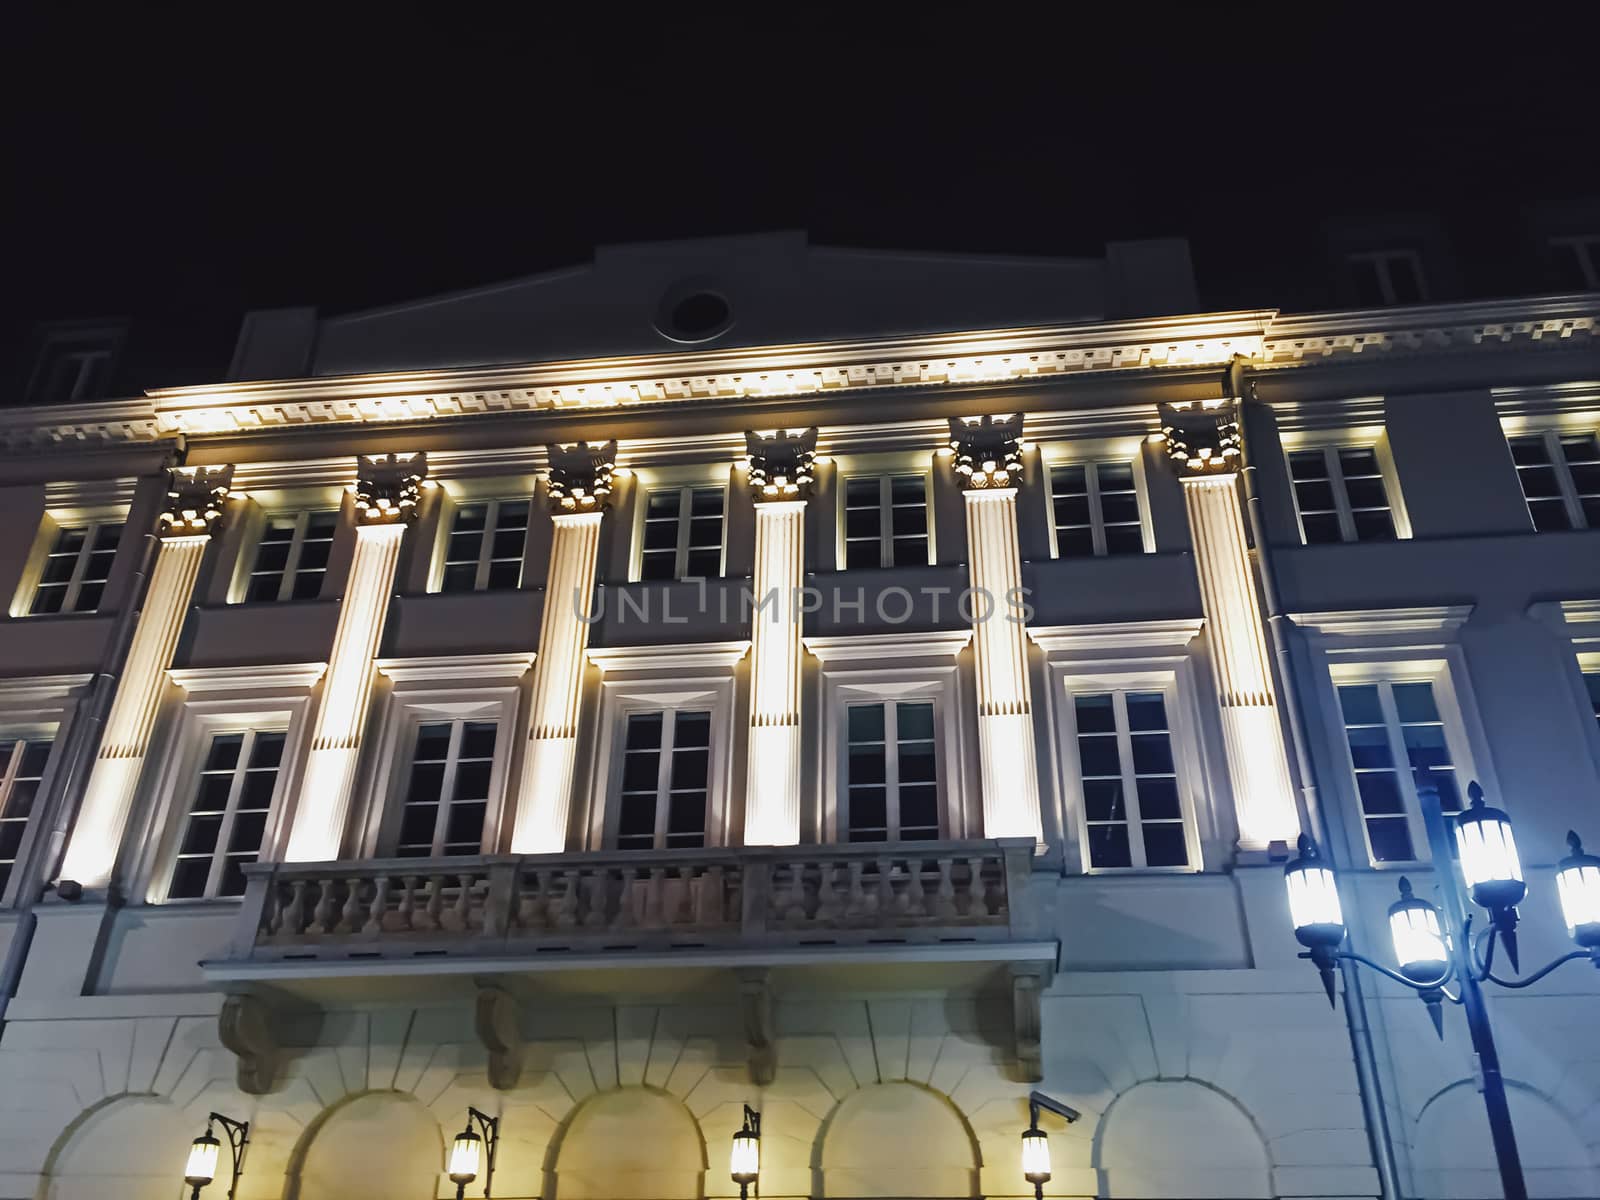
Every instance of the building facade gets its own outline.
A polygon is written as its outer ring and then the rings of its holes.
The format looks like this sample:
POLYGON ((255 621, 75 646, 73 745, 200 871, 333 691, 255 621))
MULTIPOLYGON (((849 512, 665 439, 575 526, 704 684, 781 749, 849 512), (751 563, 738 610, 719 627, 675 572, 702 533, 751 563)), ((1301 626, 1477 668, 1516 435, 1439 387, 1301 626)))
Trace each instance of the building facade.
MULTIPOLYGON (((1600 309, 1594 294, 1319 313, 1199 312, 1180 243, 1122 243, 1097 260, 998 260, 831 252, 783 235, 613 249, 577 270, 340 319, 298 310, 251 314, 226 381, 111 400, 0 410, 0 584, 12 601, 0 628, 0 1005, 0 1197, 175 1197, 189 1144, 214 1111, 251 1123, 240 1200, 456 1196, 445 1154, 470 1105, 501 1120, 492 1194, 510 1199, 738 1196, 726 1164, 746 1106, 761 1112, 762 1197, 1029 1197, 1018 1148, 1036 1088, 1081 1114, 1049 1125, 1053 1197, 1497 1196, 1470 1048, 1453 1010, 1440 1040, 1413 994, 1373 974, 1329 1004, 1290 927, 1282 865, 1305 832, 1340 871, 1352 946, 1382 959, 1398 876, 1432 887, 1419 794, 1456 809, 1474 779, 1514 817, 1528 879, 1522 954, 1538 962, 1568 948, 1551 878, 1570 827, 1600 843, 1600 309)), ((1531 1192, 1556 1198, 1600 1195, 1600 979, 1580 964, 1491 1002, 1531 1192)))

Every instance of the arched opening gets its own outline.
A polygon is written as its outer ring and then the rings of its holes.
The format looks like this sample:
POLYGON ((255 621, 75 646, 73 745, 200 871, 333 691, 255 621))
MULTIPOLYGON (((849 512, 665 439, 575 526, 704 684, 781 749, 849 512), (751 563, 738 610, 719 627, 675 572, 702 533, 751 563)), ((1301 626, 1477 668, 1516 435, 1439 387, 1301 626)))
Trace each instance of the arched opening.
POLYGON ((444 1169, 444 1139, 438 1123, 428 1109, 407 1093, 375 1092, 358 1096, 331 1111, 309 1134, 296 1172, 298 1184, 287 1193, 296 1200, 434 1200, 444 1169))
MULTIPOLYGON (((1501 1196, 1498 1173, 1481 1094, 1464 1080, 1437 1094, 1420 1112, 1412 1144, 1416 1193, 1444 1200, 1501 1196)), ((1526 1088, 1510 1086, 1507 1099, 1530 1197, 1586 1198, 1600 1195, 1600 1179, 1586 1147, 1567 1116, 1542 1096, 1526 1088)))
POLYGON ((583 1103, 573 1115, 562 1135, 556 1155, 556 1200, 698 1200, 707 1163, 702 1135, 692 1114, 679 1100, 665 1093, 640 1087, 627 1087, 598 1094, 583 1103))
POLYGON ((819 1160, 823 1197, 895 1197, 964 1198, 977 1194, 979 1157, 975 1141, 962 1116, 945 1098, 928 1089, 904 1081, 866 1086, 842 1100, 830 1116, 823 1131, 819 1160))
POLYGON ((152 1096, 122 1096, 89 1111, 65 1132, 50 1157, 44 1200, 102 1200, 114 1196, 121 1200, 172 1200, 179 1188, 189 1146, 202 1127, 186 1118, 185 1113, 164 1099, 152 1096))
POLYGON ((1106 1115, 1097 1140, 1096 1158, 1105 1197, 1146 1199, 1167 1198, 1241 1200, 1273 1196, 1266 1145, 1249 1117, 1238 1105, 1218 1091, 1194 1081, 1146 1081, 1119 1096, 1106 1115))

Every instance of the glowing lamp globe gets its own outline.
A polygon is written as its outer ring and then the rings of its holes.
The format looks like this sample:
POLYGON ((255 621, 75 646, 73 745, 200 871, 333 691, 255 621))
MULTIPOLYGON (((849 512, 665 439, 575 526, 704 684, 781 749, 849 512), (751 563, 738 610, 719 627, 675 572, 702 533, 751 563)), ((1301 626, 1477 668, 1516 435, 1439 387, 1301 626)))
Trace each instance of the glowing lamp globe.
POLYGON ((1285 881, 1292 920, 1297 940, 1308 949, 1332 949, 1342 943, 1345 935, 1345 926, 1334 873, 1321 859, 1315 843, 1307 835, 1301 835, 1298 844, 1299 855, 1285 867, 1285 881))
POLYGON ((454 1183, 461 1184, 471 1183, 476 1179, 481 1162, 482 1140, 469 1126, 456 1136, 450 1154, 448 1166, 449 1179, 454 1183))
POLYGON ((1399 882, 1401 899, 1390 907, 1388 915, 1392 943, 1400 972, 1408 978, 1418 982, 1437 980, 1445 974, 1448 957, 1437 908, 1428 902, 1414 896, 1409 879, 1402 877, 1399 882))
POLYGON ((191 1146, 185 1168, 185 1183, 197 1188, 207 1186, 215 1179, 220 1153, 220 1141, 208 1131, 195 1139, 191 1146))
POLYGON ((760 1159, 759 1136, 750 1129, 742 1129, 733 1134, 730 1156, 730 1175, 733 1182, 744 1185, 756 1182, 760 1171, 760 1159))
POLYGON ((1470 806, 1455 817, 1455 832, 1458 854, 1465 883, 1475 903, 1493 912, 1502 912, 1515 907, 1525 896, 1527 891, 1510 820, 1504 812, 1485 804, 1481 787, 1475 783, 1469 786, 1470 806))
POLYGON ((1021 1156, 1022 1172, 1027 1182, 1036 1186, 1051 1180, 1051 1166, 1047 1135, 1036 1127, 1031 1127, 1021 1135, 1021 1156))
POLYGON ((1585 853, 1577 833, 1568 831, 1567 840, 1572 853, 1558 863, 1556 878, 1559 899, 1569 935, 1580 946, 1592 952, 1600 948, 1600 857, 1585 853))

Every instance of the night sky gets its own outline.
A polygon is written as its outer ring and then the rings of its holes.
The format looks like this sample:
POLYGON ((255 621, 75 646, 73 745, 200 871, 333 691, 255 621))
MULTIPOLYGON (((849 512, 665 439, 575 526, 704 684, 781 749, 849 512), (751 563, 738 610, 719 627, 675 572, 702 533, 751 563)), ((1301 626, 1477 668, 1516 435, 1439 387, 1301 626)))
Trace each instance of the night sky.
POLYGON ((776 10, 654 7, 645 21, 618 6, 589 29, 492 24, 518 9, 480 8, 469 36, 411 8, 373 9, 371 22, 334 21, 335 6, 221 6, 115 16, 62 5, 8 8, 3 54, 7 282, 0 334, 14 359, 41 318, 131 316, 137 358, 165 382, 218 374, 245 309, 303 303, 336 312, 492 282, 584 260, 599 243, 803 227, 815 243, 890 248, 1096 256, 1110 238, 1188 235, 1207 305, 1317 306, 1328 220, 1419 213, 1438 223, 1463 261, 1463 295, 1525 291, 1514 228, 1529 205, 1590 203, 1600 192, 1596 23, 1571 6, 1541 9, 1539 25, 1452 8, 1401 19, 1402 7, 1316 6, 1316 21, 1272 8, 1207 8, 1190 19, 1137 5, 1041 25, 1035 8, 776 10))

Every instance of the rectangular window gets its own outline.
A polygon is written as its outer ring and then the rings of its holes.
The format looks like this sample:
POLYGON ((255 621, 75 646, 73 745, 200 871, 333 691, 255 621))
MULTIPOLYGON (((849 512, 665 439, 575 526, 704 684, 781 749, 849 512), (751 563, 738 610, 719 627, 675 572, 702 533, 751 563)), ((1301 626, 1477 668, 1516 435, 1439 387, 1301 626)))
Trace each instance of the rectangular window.
POLYGON ((241 866, 258 860, 276 790, 286 734, 280 730, 253 731, 214 734, 208 745, 192 803, 187 814, 167 898, 171 900, 241 896, 246 888, 241 866))
POLYGON ((1600 434, 1547 431, 1508 439, 1532 521, 1539 532, 1600 527, 1600 434))
POLYGON ((1600 671, 1584 672, 1584 678, 1588 695, 1596 721, 1600 724, 1600 671))
POLYGON ((1374 862, 1412 862, 1425 841, 1420 822, 1419 791, 1435 787, 1444 813, 1461 811, 1461 794, 1450 744, 1430 682, 1381 682, 1338 686, 1339 697, 1369 852, 1374 862))
POLYGON ((1394 540, 1397 536, 1383 472, 1375 449, 1370 447, 1328 447, 1293 451, 1288 455, 1297 508, 1306 545, 1344 542, 1394 540))
POLYGON ((921 474, 848 477, 844 483, 845 569, 929 565, 929 534, 925 477, 921 474))
POLYGON ((123 530, 123 522, 95 522, 58 528, 47 556, 29 614, 88 613, 98 609, 123 530))
POLYGON ((686 486, 649 491, 646 499, 640 560, 640 580, 664 580, 719 577, 722 572, 722 559, 725 489, 720 486, 686 486))
POLYGON ((1145 548, 1138 493, 1132 463, 1108 462, 1061 465, 1051 470, 1053 521, 1059 557, 1081 557, 1144 553, 1145 548))
POLYGON ((482 854, 483 839, 492 782, 497 731, 497 722, 457 720, 422 723, 417 730, 395 853, 398 857, 431 857, 482 854))
POLYGON ((40 785, 52 746, 50 739, 2 739, 0 743, 0 895, 4 895, 18 860, 29 820, 33 813, 40 785))
POLYGON ((529 500, 492 500, 457 505, 448 541, 441 587, 442 592, 514 589, 520 586, 531 506, 529 500))
POLYGON ((338 522, 338 511, 330 511, 270 514, 265 519, 245 591, 245 600, 250 602, 315 599, 320 595, 338 522))
POLYGON ((697 710, 662 710, 632 713, 628 716, 624 737, 616 842, 618 849, 633 850, 704 847, 708 822, 711 712, 697 710))
POLYGON ((848 762, 845 829, 850 842, 935 840, 940 836, 939 797, 934 706, 931 701, 890 701, 847 706, 848 762))
POLYGON ((1178 785, 1165 697, 1161 692, 1129 692, 1080 694, 1073 697, 1080 775, 1082 782, 1089 863, 1095 869, 1167 867, 1183 867, 1189 865, 1189 849, 1178 785))

